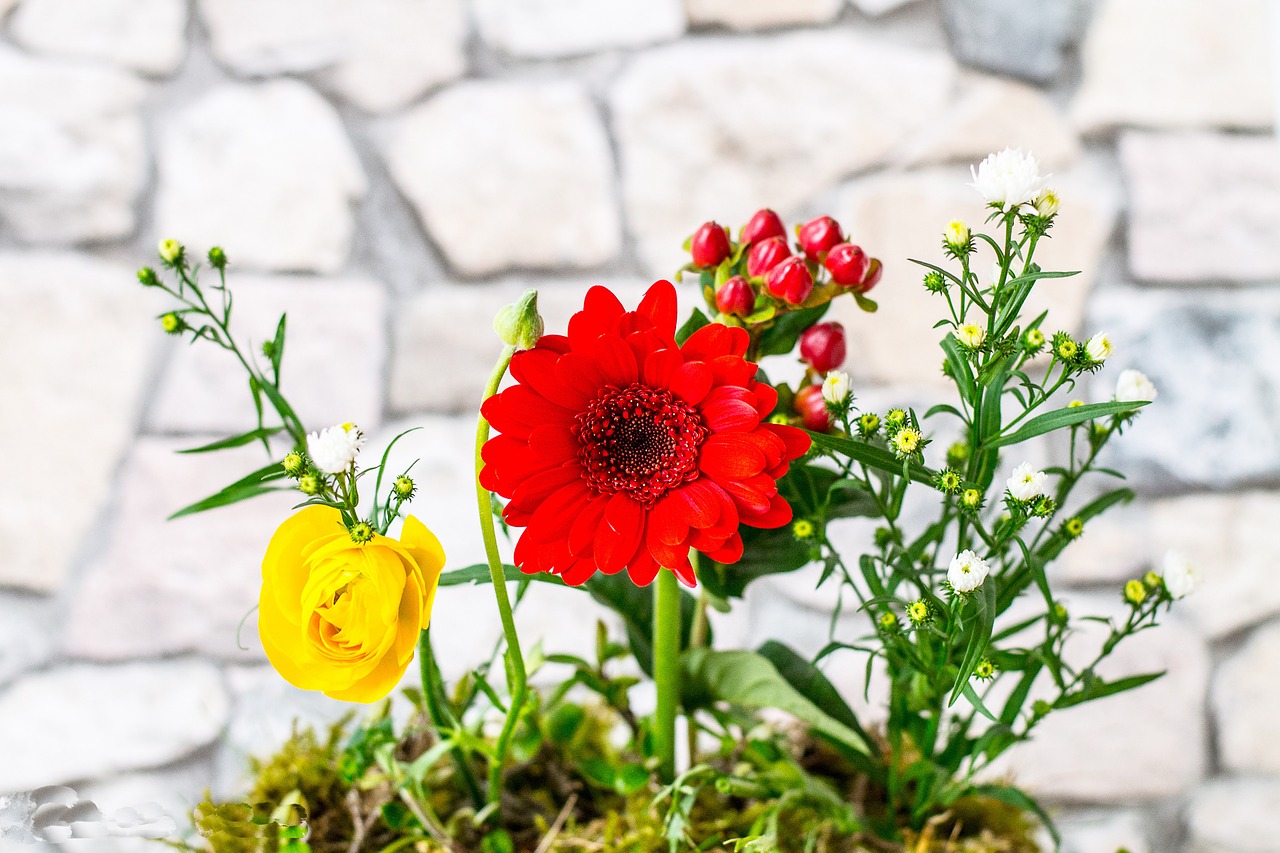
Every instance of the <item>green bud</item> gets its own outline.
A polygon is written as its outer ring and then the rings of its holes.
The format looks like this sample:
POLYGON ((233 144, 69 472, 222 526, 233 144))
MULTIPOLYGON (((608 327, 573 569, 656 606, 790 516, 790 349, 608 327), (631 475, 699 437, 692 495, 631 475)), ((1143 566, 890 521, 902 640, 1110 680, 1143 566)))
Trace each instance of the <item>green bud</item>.
POLYGON ((224 270, 228 262, 224 250, 220 247, 215 246, 210 249, 208 253, 208 260, 212 267, 218 270, 224 270))
POLYGON ((958 469, 963 467, 970 457, 970 449, 968 443, 961 441, 957 441, 950 446, 947 451, 947 462, 950 467, 958 469))
POLYGON ((409 476, 401 475, 394 481, 393 490, 397 498, 402 501, 409 500, 414 495, 416 488, 415 482, 409 476))
POLYGON ((1046 716, 1052 710, 1052 706, 1047 701, 1041 700, 1037 700, 1032 707, 1033 713, 1038 717, 1046 716))
POLYGON ((166 334, 175 335, 181 333, 186 326, 180 315, 174 312, 168 312, 160 317, 161 326, 166 334))
POLYGON ((297 477, 302 472, 305 462, 303 457, 298 451, 294 451, 287 454, 282 461, 282 465, 286 473, 290 476, 297 477))
POLYGON ((175 240, 167 239, 160 242, 158 248, 159 255, 166 265, 171 266, 177 266, 181 263, 184 252, 184 247, 175 240))
POLYGON ((150 287, 159 285, 159 280, 154 270, 150 267, 145 266, 138 270, 137 277, 140 283, 145 286, 150 287))
POLYGON ((1134 579, 1127 582, 1124 588, 1124 600, 1135 607, 1142 604, 1148 596, 1148 590, 1142 581, 1134 579))
POLYGON ((312 496, 319 494, 323 486, 323 481, 317 473, 313 471, 309 471, 298 478, 298 489, 303 493, 307 495, 312 496))
POLYGON ((371 541, 375 534, 373 527, 365 521, 358 521, 348 529, 351 540, 357 544, 365 544, 371 541))
POLYGON ((814 534, 815 530, 812 520, 802 518, 794 521, 792 527, 792 532, 796 539, 801 540, 811 539, 814 534))
POLYGON ((543 335, 544 323, 537 309, 537 290, 527 290, 519 301, 501 309, 495 317, 493 324, 493 328, 503 342, 520 350, 531 349, 543 335))

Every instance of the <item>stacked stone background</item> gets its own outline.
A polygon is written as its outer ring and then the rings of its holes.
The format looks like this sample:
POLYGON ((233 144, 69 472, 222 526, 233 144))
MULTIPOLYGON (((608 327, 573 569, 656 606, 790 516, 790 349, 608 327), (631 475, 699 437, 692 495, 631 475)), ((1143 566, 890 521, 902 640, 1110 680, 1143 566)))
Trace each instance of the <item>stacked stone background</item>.
MULTIPOLYGON (((199 253, 217 242, 232 257, 241 332, 260 342, 289 309, 286 386, 311 427, 354 419, 380 442, 413 424, 402 448, 422 487, 412 510, 440 532, 455 567, 481 558, 469 501, 471 411, 494 354, 489 318, 527 286, 539 287, 549 326, 563 325, 588 283, 611 283, 632 302, 651 279, 674 272, 683 238, 706 218, 735 223, 767 204, 793 221, 828 212, 887 266, 875 317, 845 311, 856 391, 870 407, 933 399, 941 387, 932 306, 908 257, 934 258, 945 222, 983 217, 966 168, 1006 144, 1032 149, 1052 173, 1064 207, 1044 263, 1085 274, 1043 286, 1058 325, 1082 333, 1109 330, 1120 350, 1087 395, 1102 400, 1120 367, 1139 367, 1158 383, 1161 398, 1125 437, 1114 461, 1131 471, 1142 500, 1091 527, 1057 569, 1078 612, 1114 609, 1120 584, 1177 547, 1203 566, 1205 588, 1118 657, 1114 672, 1169 668, 1152 687, 1057 716, 1008 769, 1058 809, 1071 851, 1273 852, 1280 804, 1280 590, 1275 519, 1280 510, 1280 184, 1271 10, 1260 0, 371 0, 0 0, 0 431, 5 449, 0 538, 0 793, 66 782, 107 809, 156 801, 177 814, 209 787, 228 797, 241 793, 247 755, 271 750, 292 723, 332 720, 347 707, 288 687, 265 665, 252 623, 262 545, 292 502, 285 496, 166 524, 164 516, 262 463, 255 451, 182 457, 172 452, 245 427, 252 410, 242 376, 221 354, 164 340, 152 318, 163 308, 132 279, 162 236, 179 238, 199 253)), ((806 573, 768 582, 717 629, 722 642, 749 645, 776 634, 809 651, 822 646, 833 596, 806 573)), ((433 630, 450 674, 486 657, 499 631, 485 588, 441 594, 433 630)), ((594 628, 575 592, 539 590, 520 611, 527 635, 555 651, 587 642, 594 628)), ((834 663, 831 675, 852 694, 862 667, 834 663)), ((99 839, 83 850, 135 849, 99 839)))

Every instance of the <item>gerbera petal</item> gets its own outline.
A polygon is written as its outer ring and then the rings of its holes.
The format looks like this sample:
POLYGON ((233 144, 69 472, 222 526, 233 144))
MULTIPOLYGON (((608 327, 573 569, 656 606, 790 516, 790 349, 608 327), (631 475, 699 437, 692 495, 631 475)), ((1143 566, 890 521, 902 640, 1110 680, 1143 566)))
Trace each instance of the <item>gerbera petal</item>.
POLYGON ((644 362, 642 378, 645 383, 651 386, 660 387, 668 387, 675 372, 683 366, 683 360, 678 350, 660 349, 650 353, 644 362))
POLYGON ((727 564, 735 563, 742 557, 744 549, 743 541, 739 533, 735 532, 717 549, 706 552, 706 556, 716 562, 727 564))
POLYGON ((719 433, 709 437, 702 446, 699 462, 700 469, 709 476, 718 481, 742 479, 758 475, 765 469, 767 461, 765 455, 747 433, 719 433))
POLYGON ((640 544, 644 528, 645 516, 642 506, 627 496, 618 492, 609 500, 604 513, 604 523, 599 525, 595 540, 595 563, 601 570, 612 573, 626 566, 640 544))
POLYGON ((579 586, 589 580, 595 572, 597 567, 592 560, 578 560, 560 574, 560 578, 569 586, 579 586))
POLYGON ((713 371, 702 361, 690 361, 675 370, 669 379, 668 386, 672 392, 691 405, 697 405, 703 400, 711 389, 713 381, 713 371))
POLYGON ((616 320, 625 313, 625 309, 615 295, 605 287, 597 285, 590 288, 585 297, 583 310, 574 314, 568 323, 568 337, 573 350, 580 350, 600 336, 614 332, 616 320))
POLYGON ((642 547, 627 567, 628 575, 633 582, 639 586, 646 586, 654 580, 660 568, 650 553, 642 547))
POLYGON ((575 556, 584 557, 591 557, 597 529, 602 523, 604 512, 609 500, 607 497, 595 497, 583 507, 574 521, 569 533, 568 541, 569 549, 575 556))
POLYGON ((586 496, 587 488, 581 477, 580 469, 575 466, 562 466, 541 472, 525 479, 515 491, 507 506, 508 510, 524 513, 537 514, 543 510, 547 501, 554 495, 565 489, 571 489, 586 496))
POLYGON ((510 363, 510 371, 513 378, 530 387, 543 397, 553 403, 575 411, 581 408, 589 399, 585 390, 558 381, 559 372, 556 367, 563 355, 548 348, 537 347, 531 350, 515 353, 510 363))
POLYGON ((758 371, 758 366, 736 355, 734 356, 721 356, 710 359, 709 364, 712 370, 715 384, 720 385, 728 385, 744 387, 749 383, 758 371))
POLYGON ((697 580, 696 575, 687 556, 684 560, 672 566, 668 567, 675 574, 682 584, 689 588, 696 588, 697 584, 697 580))
POLYGON ((626 387, 636 382, 639 374, 636 358, 630 347, 620 338, 610 335, 603 335, 582 349, 583 354, 594 361, 601 376, 605 381, 618 387, 626 387))
POLYGON ((742 523, 757 528, 770 529, 780 527, 790 522, 793 517, 793 511, 789 503, 780 494, 774 494, 770 500, 768 508, 762 512, 742 515, 742 523))
POLYGON ((710 323, 694 332, 681 347, 688 361, 689 357, 709 361, 720 356, 730 355, 743 356, 746 352, 751 339, 745 329, 737 327, 731 327, 718 323, 710 323))
POLYGON ((659 280, 650 287, 637 308, 637 312, 649 318, 657 331, 668 337, 673 336, 676 329, 677 315, 677 299, 675 289, 671 282, 666 280, 659 280))
POLYGON ((669 493, 667 502, 675 516, 691 528, 707 528, 715 525, 723 513, 723 504, 728 500, 724 493, 705 480, 697 480, 669 493))
POLYGON ((702 402, 700 409, 705 424, 715 432, 726 431, 743 431, 752 429, 759 424, 760 418, 753 401, 744 389, 725 386, 721 386, 713 389, 702 402))
POLYGON ((527 446, 527 452, 540 463, 542 467, 555 467, 577 458, 581 447, 573 433, 568 427, 556 424, 548 424, 535 428, 530 434, 527 446))

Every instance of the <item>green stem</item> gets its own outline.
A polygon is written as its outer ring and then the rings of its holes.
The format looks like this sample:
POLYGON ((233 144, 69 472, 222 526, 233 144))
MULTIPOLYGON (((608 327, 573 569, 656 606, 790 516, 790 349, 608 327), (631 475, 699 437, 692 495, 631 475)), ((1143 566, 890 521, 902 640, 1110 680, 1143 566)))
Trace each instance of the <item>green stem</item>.
POLYGON ((659 760, 659 772, 663 782, 668 783, 675 779, 675 721, 680 688, 679 658, 680 652, 680 594, 678 581, 673 571, 661 569, 654 584, 654 677, 657 690, 657 704, 654 723, 654 748, 659 760))
MULTIPOLYGON (((429 635, 429 630, 425 629, 420 632, 418 652, 424 702, 432 723, 438 735, 445 729, 453 726, 454 722, 443 703, 443 683, 434 654, 429 635)), ((450 752, 461 780, 477 809, 483 806, 484 800, 471 767, 463 750, 456 746, 450 752)))
MULTIPOLYGON (((705 648, 709 629, 708 613, 709 601, 705 587, 700 587, 689 642, 690 649, 705 648)), ((693 713, 688 713, 687 718, 687 742, 690 767, 698 764, 697 735, 697 728, 694 724, 693 713)), ((690 556, 696 576, 698 570, 699 552, 691 550, 690 556)))
MULTIPOLYGON (((488 795, 490 803, 498 803, 501 791, 503 766, 517 722, 524 707, 527 693, 527 677, 507 588, 503 566, 498 552, 492 508, 491 494, 480 484, 479 473, 483 465, 482 450, 489 436, 490 428, 488 422, 482 414, 478 418, 475 453, 476 489, 482 535, 490 569, 493 588, 507 646, 506 656, 510 702, 504 724, 495 747, 495 752, 489 768, 488 795)), ((486 400, 496 393, 515 351, 514 347, 508 346, 503 350, 481 400, 486 400)))

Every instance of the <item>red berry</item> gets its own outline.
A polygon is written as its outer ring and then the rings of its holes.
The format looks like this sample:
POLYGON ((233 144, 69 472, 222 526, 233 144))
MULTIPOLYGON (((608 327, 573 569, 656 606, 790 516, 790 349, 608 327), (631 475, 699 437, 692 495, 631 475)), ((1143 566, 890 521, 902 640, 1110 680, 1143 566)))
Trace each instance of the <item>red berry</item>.
POLYGON ((786 230, 781 220, 773 210, 765 208, 757 211, 743 228, 740 234, 740 241, 744 243, 756 243, 774 237, 786 238, 786 230))
POLYGON ((753 277, 763 276, 784 260, 791 255, 791 251, 784 237, 771 237, 763 241, 753 244, 748 253, 748 274, 753 277))
POLYGON ((723 227, 712 221, 703 224, 695 233, 691 239, 690 249, 694 267, 703 269, 717 266, 731 254, 731 248, 728 235, 723 227))
POLYGON ((828 216, 823 216, 812 220, 801 227, 799 234, 799 241, 809 259, 818 260, 819 256, 828 252, 843 240, 839 224, 832 218, 828 216))
POLYGON ((723 314, 731 316, 746 317, 752 313, 754 309, 756 296, 753 287, 741 276, 734 276, 722 284, 716 292, 715 297, 717 309, 723 314))
POLYGON ((860 287, 868 271, 870 260, 866 254, 860 247, 847 243, 840 243, 830 249, 825 261, 825 266, 837 284, 847 287, 860 287))
POLYGON ((814 285, 814 280, 805 260, 798 256, 793 256, 774 267, 765 278, 766 287, 772 295, 792 305, 798 305, 804 302, 812 292, 814 285))
POLYGON ((840 323, 832 321, 817 324, 804 331, 799 338, 799 347, 801 358, 819 373, 824 374, 841 366, 846 358, 846 341, 845 330, 840 323))
POLYGON ((879 281, 883 272, 883 264, 876 258, 871 259, 869 269, 860 286, 860 292, 865 293, 873 288, 879 281))
POLYGON ((820 385, 808 385, 798 391, 795 395, 793 405, 796 411, 800 416, 804 427, 815 432, 828 432, 832 425, 831 417, 827 410, 820 385))

